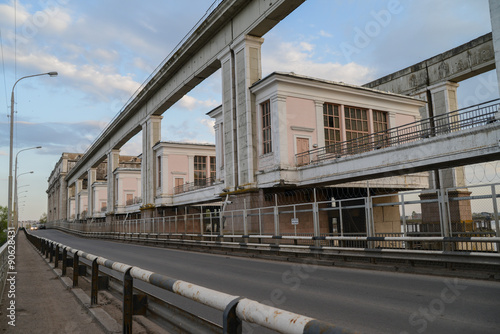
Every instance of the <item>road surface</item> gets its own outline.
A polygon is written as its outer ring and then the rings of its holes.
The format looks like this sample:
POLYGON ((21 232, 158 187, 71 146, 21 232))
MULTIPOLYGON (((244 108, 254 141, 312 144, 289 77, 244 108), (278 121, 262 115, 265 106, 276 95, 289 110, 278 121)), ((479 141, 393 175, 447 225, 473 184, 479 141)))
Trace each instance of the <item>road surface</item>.
MULTIPOLYGON (((81 238, 55 230, 41 230, 34 233, 80 250, 189 282, 234 295, 247 297, 280 308, 332 323, 339 326, 364 333, 500 333, 500 318, 497 313, 500 306, 500 282, 461 279, 323 266, 316 266, 312 260, 308 265, 167 249, 101 240, 81 238)), ((147 287, 150 291, 173 303, 220 324, 221 313, 196 304, 183 298, 153 287, 147 287)), ((245 333, 261 333, 260 329, 255 329, 245 325, 245 333)))

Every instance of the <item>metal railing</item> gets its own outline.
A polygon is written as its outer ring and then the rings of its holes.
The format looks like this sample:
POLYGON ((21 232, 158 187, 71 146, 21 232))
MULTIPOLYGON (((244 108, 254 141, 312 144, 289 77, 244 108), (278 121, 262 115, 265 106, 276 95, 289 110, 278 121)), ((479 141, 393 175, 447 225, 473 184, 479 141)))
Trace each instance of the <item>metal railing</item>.
POLYGON ((29 239, 50 262, 54 261, 56 269, 62 261, 62 276, 66 275, 67 265, 66 259, 72 255, 73 277, 73 287, 77 287, 80 274, 80 258, 89 260, 91 264, 92 275, 90 294, 91 306, 98 306, 98 275, 104 273, 98 269, 101 266, 123 275, 123 312, 122 323, 123 333, 132 333, 132 317, 134 313, 133 285, 135 280, 141 281, 207 306, 222 312, 223 324, 221 329, 225 333, 241 333, 243 321, 255 324, 280 333, 351 333, 350 331, 325 322, 270 306, 239 296, 235 296, 177 279, 126 264, 114 261, 73 248, 26 232, 29 239))
POLYGON ((299 195, 297 201, 303 197, 322 198, 315 201, 302 203, 279 204, 276 197, 274 205, 249 208, 244 200, 243 208, 213 212, 204 212, 198 208, 198 213, 190 213, 145 219, 130 219, 119 221, 79 224, 63 222, 51 223, 48 227, 59 227, 85 235, 98 235, 104 238, 149 238, 151 242, 155 240, 199 240, 207 243, 227 240, 231 242, 252 243, 263 246, 308 247, 358 248, 362 250, 366 248, 440 251, 444 250, 459 253, 473 252, 495 253, 500 252, 499 242, 500 238, 498 204, 500 197, 500 184, 491 184, 441 190, 410 191, 374 196, 336 200, 312 188, 312 196, 299 195), (487 218, 473 218, 472 207, 479 207, 488 212, 487 218), (418 207, 427 217, 417 219, 408 214, 418 207), (391 230, 383 229, 387 222, 396 227, 391 230))
POLYGON ((297 166, 302 166, 316 163, 320 161, 339 158, 403 144, 441 135, 485 125, 493 122, 500 121, 495 115, 500 109, 500 99, 490 101, 429 118, 411 123, 350 140, 296 154, 296 162, 297 166))
POLYGON ((215 183, 215 177, 211 177, 207 178, 195 180, 194 182, 185 183, 181 185, 174 187, 174 194, 179 194, 191 191, 209 187, 214 185, 215 183))

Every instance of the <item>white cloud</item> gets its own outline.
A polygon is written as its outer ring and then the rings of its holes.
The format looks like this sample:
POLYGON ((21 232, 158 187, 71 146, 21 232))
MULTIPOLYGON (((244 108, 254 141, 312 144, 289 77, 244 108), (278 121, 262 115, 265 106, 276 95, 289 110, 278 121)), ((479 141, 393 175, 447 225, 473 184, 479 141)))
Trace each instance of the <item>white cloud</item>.
POLYGON ((4 151, 0 151, 0 156, 7 156, 7 152, 4 151))
POLYGON ((319 35, 323 37, 332 38, 333 38, 333 34, 331 34, 323 30, 320 30, 319 35))
POLYGON ((369 81, 373 79, 375 70, 371 68, 352 62, 345 64, 330 62, 319 63, 313 58, 313 54, 315 47, 313 44, 307 43, 284 42, 279 44, 263 57, 263 72, 268 74, 277 71, 292 72, 303 75, 335 81, 340 81, 353 84, 361 84, 369 81))
POLYGON ((199 120, 202 125, 205 126, 212 135, 215 135, 215 131, 214 127, 215 123, 215 120, 211 119, 202 119, 200 120, 199 120))
POLYGON ((216 101, 212 99, 206 100, 199 100, 191 96, 187 95, 184 95, 179 102, 179 106, 184 109, 193 110, 197 108, 204 108, 208 109, 213 108, 219 105, 220 104, 216 101))

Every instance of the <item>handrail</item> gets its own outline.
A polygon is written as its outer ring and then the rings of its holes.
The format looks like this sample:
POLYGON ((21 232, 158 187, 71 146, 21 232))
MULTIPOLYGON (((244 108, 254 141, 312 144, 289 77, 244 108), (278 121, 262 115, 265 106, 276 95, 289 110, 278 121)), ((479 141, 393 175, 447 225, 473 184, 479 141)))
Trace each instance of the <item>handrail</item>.
POLYGON ((295 155, 297 166, 303 166, 325 160, 336 159, 345 156, 352 155, 403 144, 462 130, 473 128, 497 121, 495 115, 500 109, 500 99, 495 99, 487 102, 438 115, 382 131, 377 132, 357 138, 345 141, 303 152, 295 155))
POLYGON ((112 270, 119 272, 125 275, 129 275, 133 278, 179 295, 191 300, 224 312, 224 333, 238 333, 237 329, 227 328, 229 311, 237 317, 241 324, 242 320, 282 333, 318 333, 332 332, 353 333, 352 331, 340 328, 332 324, 263 304, 253 300, 228 294, 150 271, 138 267, 115 261, 76 249, 49 239, 37 236, 26 232, 30 236, 40 240, 41 247, 46 247, 50 253, 54 247, 72 254, 77 258, 81 257, 112 270))

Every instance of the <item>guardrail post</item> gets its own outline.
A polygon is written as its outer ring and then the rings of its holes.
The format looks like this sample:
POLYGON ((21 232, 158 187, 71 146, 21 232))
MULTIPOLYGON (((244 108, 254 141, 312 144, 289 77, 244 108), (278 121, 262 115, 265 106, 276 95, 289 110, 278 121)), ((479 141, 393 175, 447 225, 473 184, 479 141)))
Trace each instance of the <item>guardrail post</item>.
POLYGON ((238 297, 230 302, 226 307, 223 314, 223 334, 242 334, 242 321, 237 317, 236 312, 236 308, 238 304, 242 297, 238 297))
POLYGON ((274 232, 275 236, 278 236, 279 234, 279 216, 278 205, 277 194, 275 194, 275 205, 273 209, 274 217, 274 232))
POLYGON ((132 334, 132 327, 133 305, 133 279, 130 273, 131 267, 124 273, 123 284, 123 334, 132 334))
POLYGON ((78 285, 79 267, 79 257, 77 253, 78 252, 75 252, 73 260, 73 287, 77 287, 78 285))
POLYGON ((67 251, 66 247, 63 247, 62 258, 62 276, 66 276, 67 270, 67 251))
POLYGON ((98 269, 97 258, 92 261, 92 267, 91 288, 91 306, 97 305, 98 301, 98 269))
POLYGON ((59 244, 57 244, 55 248, 55 253, 54 264, 54 268, 58 268, 59 258, 59 244))
POLYGON ((53 261, 53 257, 54 247, 53 243, 50 243, 49 250, 49 263, 53 261))

